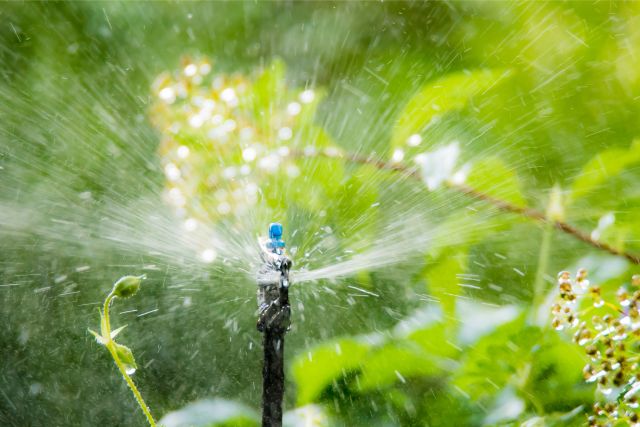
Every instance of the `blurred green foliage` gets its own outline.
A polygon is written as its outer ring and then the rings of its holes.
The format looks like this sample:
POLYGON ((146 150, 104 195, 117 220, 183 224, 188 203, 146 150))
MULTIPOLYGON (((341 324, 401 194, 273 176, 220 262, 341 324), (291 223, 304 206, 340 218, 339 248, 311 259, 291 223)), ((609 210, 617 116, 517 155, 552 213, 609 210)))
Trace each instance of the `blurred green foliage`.
MULTIPOLYGON (((191 410, 187 404, 214 396, 219 399, 194 404, 205 412, 202 423, 254 424, 260 396, 260 337, 254 330, 254 287, 251 277, 226 266, 208 269, 189 262, 188 256, 149 247, 175 244, 170 237, 119 246, 112 219, 146 222, 135 208, 148 205, 161 212, 164 181, 158 150, 161 136, 151 125, 152 83, 160 73, 180 68, 183 55, 213 59, 219 72, 252 74, 279 59, 290 87, 315 86, 324 91, 313 125, 342 151, 387 157, 411 135, 419 134, 423 143, 404 159, 458 140, 461 162, 471 164, 466 184, 497 198, 547 211, 551 187, 557 184, 566 220, 621 250, 640 251, 638 139, 640 132, 640 5, 634 2, 532 2, 335 3, 331 2, 159 3, 10 3, 0 7, 0 273, 0 425, 142 425, 143 417, 105 355, 97 351, 86 327, 94 322, 95 307, 116 276, 146 272, 145 297, 120 304, 140 368, 135 378, 155 415, 191 410)), ((532 305, 537 266, 546 266, 540 276, 542 297, 552 296, 553 272, 584 265, 609 294, 638 268, 560 233, 552 233, 547 249, 540 250, 544 227, 444 188, 429 193, 424 186, 389 172, 336 160, 308 159, 304 166, 306 185, 288 187, 300 205, 292 211, 284 198, 274 201, 276 212, 287 210, 291 246, 314 248, 324 226, 331 225, 340 247, 363 251, 380 241, 380 226, 415 213, 428 215, 435 246, 419 248, 401 263, 332 283, 327 281, 292 288, 294 319, 287 343, 288 382, 286 402, 292 421, 314 416, 331 425, 475 425, 525 422, 529 425, 580 425, 595 391, 581 382, 581 354, 536 318, 544 304, 532 305), (351 286, 373 291, 378 297, 358 295, 351 286)), ((334 259, 316 253, 307 264, 321 266, 334 259)), ((425 233, 428 225, 405 221, 410 232, 425 233)))

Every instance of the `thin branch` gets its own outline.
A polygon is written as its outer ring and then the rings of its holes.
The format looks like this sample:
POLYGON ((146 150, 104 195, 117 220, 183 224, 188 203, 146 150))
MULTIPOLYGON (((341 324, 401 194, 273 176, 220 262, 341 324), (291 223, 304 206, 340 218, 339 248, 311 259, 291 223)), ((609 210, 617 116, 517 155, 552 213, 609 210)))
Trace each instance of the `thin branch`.
MULTIPOLYGON (((557 229, 593 247, 613 255, 624 257, 634 264, 640 265, 640 256, 633 253, 626 252, 613 247, 606 243, 595 240, 586 232, 581 230, 566 222, 547 218, 543 212, 533 208, 519 206, 484 193, 464 184, 447 183, 448 187, 470 197, 490 204, 502 211, 519 215, 537 221, 551 224, 557 229)), ((291 154, 297 157, 321 157, 347 160, 354 163, 369 165, 381 170, 386 170, 399 173, 422 182, 422 178, 417 170, 401 164, 394 164, 372 157, 368 157, 351 153, 342 153, 324 150, 306 151, 296 151, 291 154)))

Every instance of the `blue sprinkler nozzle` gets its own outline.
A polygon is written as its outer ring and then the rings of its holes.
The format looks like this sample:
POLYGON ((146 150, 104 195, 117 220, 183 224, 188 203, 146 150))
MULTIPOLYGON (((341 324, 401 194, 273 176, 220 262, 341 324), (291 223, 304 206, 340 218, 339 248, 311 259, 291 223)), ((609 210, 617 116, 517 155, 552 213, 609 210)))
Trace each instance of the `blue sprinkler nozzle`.
POLYGON ((280 255, 283 251, 282 250, 285 246, 285 242, 282 240, 283 228, 282 224, 276 222, 269 224, 269 240, 267 244, 267 248, 271 250, 272 252, 280 255))

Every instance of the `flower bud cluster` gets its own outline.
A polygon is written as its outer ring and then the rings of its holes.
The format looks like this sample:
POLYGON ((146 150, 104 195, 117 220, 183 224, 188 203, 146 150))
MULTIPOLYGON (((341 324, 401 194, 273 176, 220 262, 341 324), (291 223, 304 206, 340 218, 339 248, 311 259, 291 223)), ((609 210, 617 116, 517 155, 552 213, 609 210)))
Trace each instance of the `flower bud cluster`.
POLYGON ((569 272, 564 271, 558 274, 558 284, 559 296, 552 308, 553 319, 552 324, 555 329, 574 329, 573 341, 583 348, 590 361, 583 367, 584 380, 589 383, 595 383, 601 398, 594 404, 593 413, 589 418, 589 425, 604 426, 623 424, 640 426, 640 360, 638 356, 640 331, 640 276, 635 275, 628 286, 621 287, 616 293, 617 303, 605 301, 598 286, 590 285, 586 270, 580 269, 573 280, 569 272))

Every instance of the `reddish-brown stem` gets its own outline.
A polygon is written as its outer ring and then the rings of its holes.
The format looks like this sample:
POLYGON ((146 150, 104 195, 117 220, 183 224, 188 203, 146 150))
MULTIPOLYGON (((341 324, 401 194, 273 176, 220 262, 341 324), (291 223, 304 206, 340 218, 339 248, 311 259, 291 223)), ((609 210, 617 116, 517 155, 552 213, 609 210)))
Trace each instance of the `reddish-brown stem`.
MULTIPOLYGON (((594 239, 587 233, 565 222, 548 218, 543 212, 533 208, 519 206, 504 200, 496 198, 464 184, 447 183, 448 187, 470 197, 490 204, 502 211, 508 212, 541 222, 550 222, 557 229, 576 238, 581 241, 598 249, 614 255, 623 257, 635 264, 640 265, 640 256, 617 249, 607 244, 594 239)), ((343 153, 328 151, 315 150, 313 151, 293 151, 293 155, 299 157, 320 157, 345 159, 350 162, 369 165, 381 170, 396 172, 413 179, 423 180, 416 169, 400 164, 386 162, 377 158, 350 153, 343 153)))

